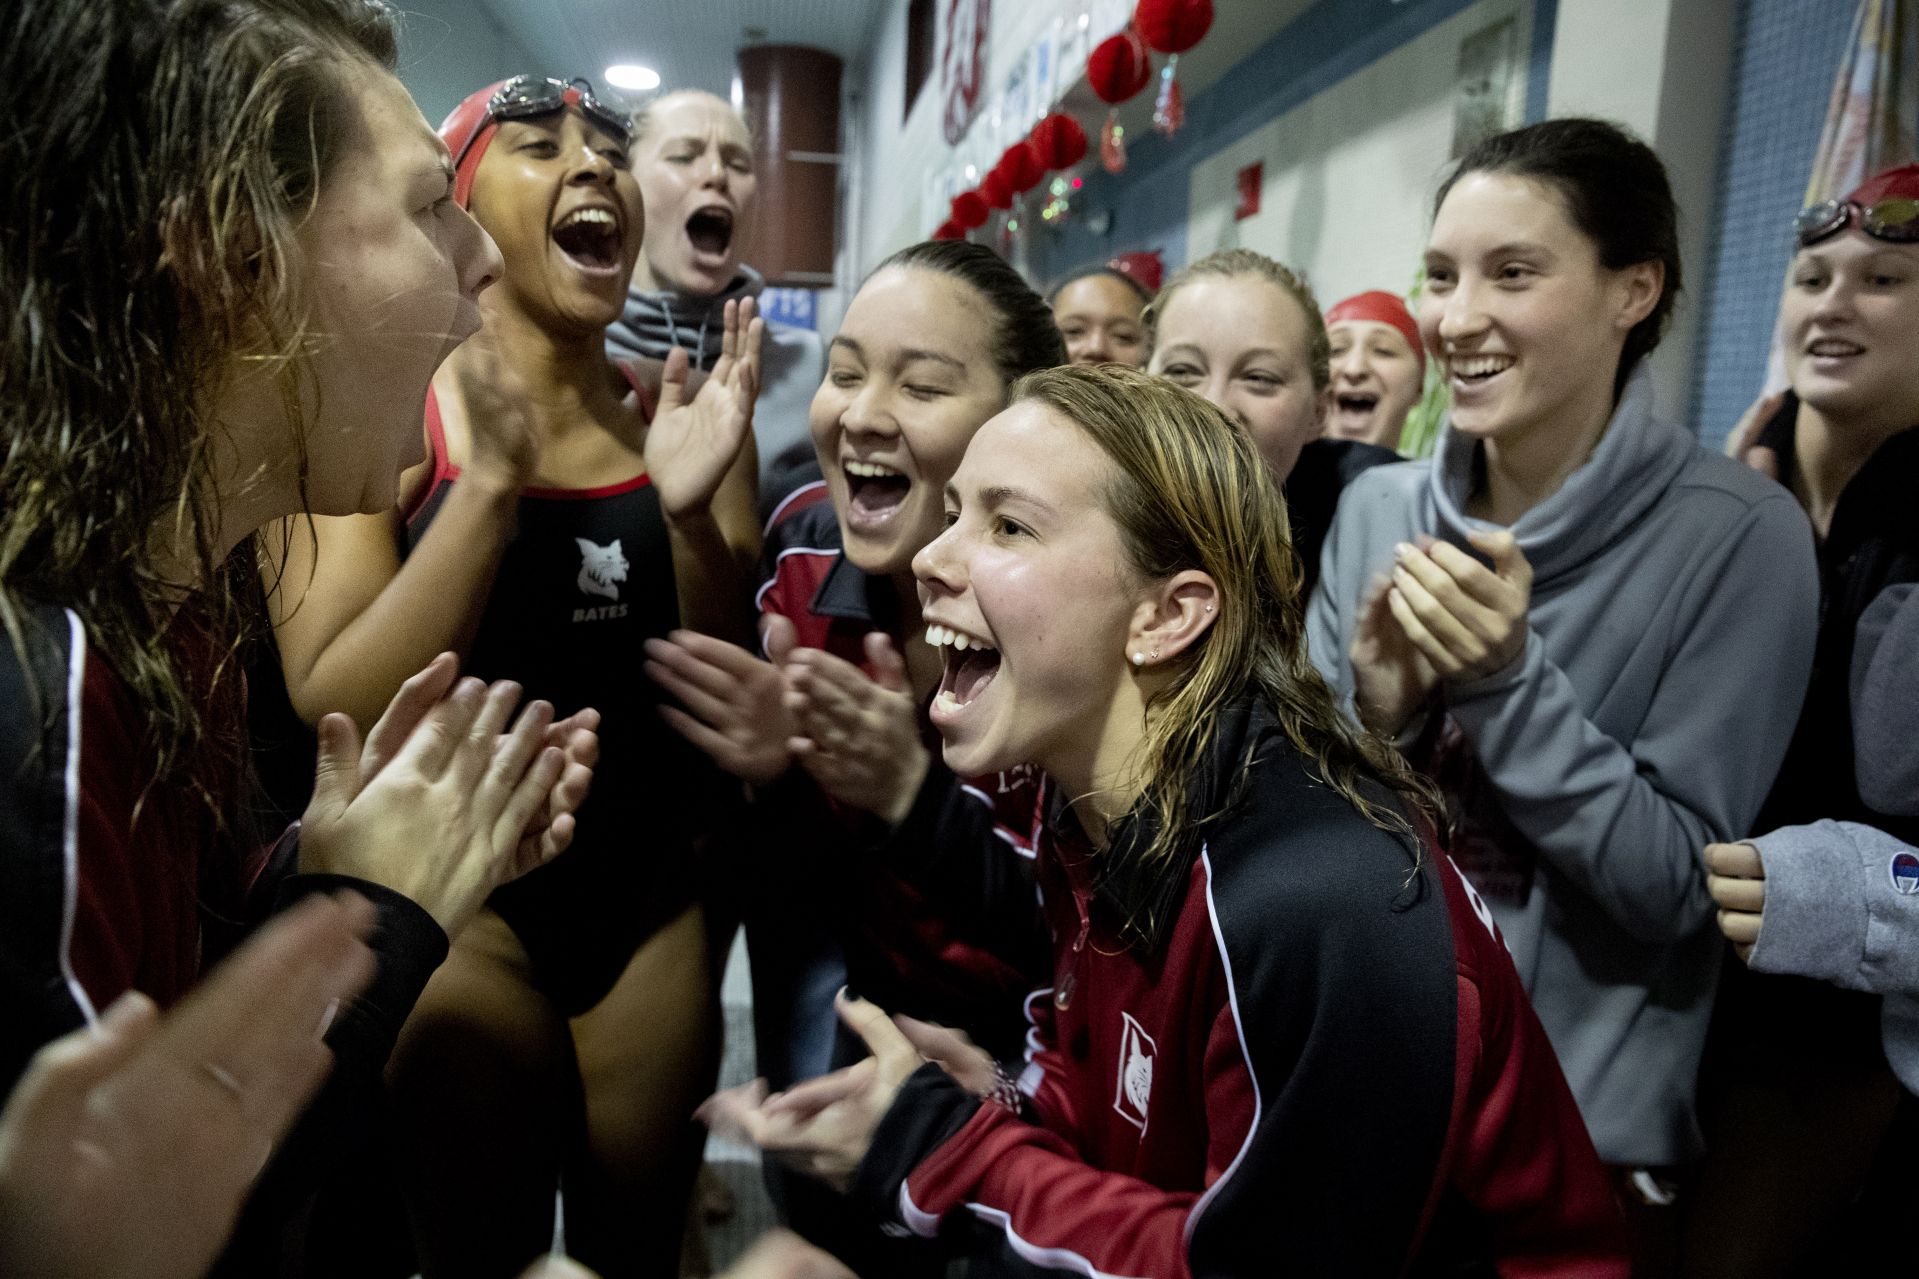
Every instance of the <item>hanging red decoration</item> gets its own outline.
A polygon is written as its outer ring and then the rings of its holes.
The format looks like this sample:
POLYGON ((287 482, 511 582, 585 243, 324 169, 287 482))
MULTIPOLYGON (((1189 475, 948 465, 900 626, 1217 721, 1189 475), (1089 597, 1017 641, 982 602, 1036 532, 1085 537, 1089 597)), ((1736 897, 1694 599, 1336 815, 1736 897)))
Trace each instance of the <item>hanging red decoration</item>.
POLYGON ((1139 0, 1133 19, 1143 41, 1154 49, 1171 55, 1169 62, 1162 70, 1153 119, 1154 127, 1169 138, 1178 132, 1184 121, 1183 97, 1177 78, 1177 67, 1180 54, 1189 50, 1203 39, 1213 22, 1213 0, 1139 0))
POLYGON ((1175 74, 1178 58, 1175 54, 1162 71, 1160 87, 1156 98, 1153 122, 1155 128, 1169 138, 1175 135, 1184 122, 1183 96, 1175 74))
POLYGON ((988 204, 977 190, 967 190, 954 197, 951 204, 951 221, 964 230, 970 230, 985 224, 989 214, 988 204))
POLYGON ((1101 100, 1116 105, 1133 97, 1145 87, 1152 75, 1149 55, 1137 30, 1131 26, 1103 41, 1090 53, 1087 70, 1089 85, 1101 100))
POLYGON ((980 183, 978 192, 990 208, 1001 210, 1009 208, 1012 202, 1013 192, 1010 183, 1002 170, 995 168, 987 173, 980 183))
POLYGON ((1188 51, 1200 42, 1210 29, 1214 18, 1213 0, 1138 0, 1133 21, 1145 43, 1157 51, 1176 55, 1188 51))
POLYGON ((1110 173, 1121 173, 1126 165, 1124 131, 1118 120, 1117 105, 1135 96, 1152 78, 1150 56, 1137 29, 1130 23, 1125 30, 1101 42, 1090 54, 1087 72, 1089 84, 1097 96, 1111 105, 1101 130, 1100 150, 1102 165, 1110 173))
POLYGON ((932 234, 931 238, 935 240, 956 240, 963 239, 966 231, 950 219, 938 227, 932 234))
POLYGON ((1083 128, 1073 116, 1063 113, 1053 113, 1042 119, 1032 132, 1029 140, 1039 153, 1043 166, 1049 170, 1061 170, 1069 168, 1081 161, 1088 151, 1088 140, 1083 128))
POLYGON ((1030 141, 1022 140, 1009 147, 995 167, 995 171, 1004 177, 1013 193, 1021 194, 1037 186, 1044 176, 1046 169, 1039 151, 1030 141))

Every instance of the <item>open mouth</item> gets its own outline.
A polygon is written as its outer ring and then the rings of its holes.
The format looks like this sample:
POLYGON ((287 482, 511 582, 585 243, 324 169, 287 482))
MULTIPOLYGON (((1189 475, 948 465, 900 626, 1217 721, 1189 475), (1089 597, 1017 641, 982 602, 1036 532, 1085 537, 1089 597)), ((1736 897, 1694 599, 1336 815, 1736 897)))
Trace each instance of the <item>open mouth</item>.
POLYGON ((730 247, 734 226, 732 214, 721 208, 709 207, 696 212, 689 217, 686 224, 688 238, 697 255, 724 260, 730 247))
POLYGON ((1471 387, 1483 385, 1512 367, 1516 361, 1510 355, 1481 355, 1477 356, 1454 357, 1447 363, 1454 384, 1463 387, 1471 387))
POLYGON ((849 459, 843 463, 848 495, 847 508, 848 521, 855 528, 870 530, 884 526, 898 511, 912 489, 912 479, 893 468, 878 463, 849 459))
POLYGON ((925 633, 926 642, 940 651, 945 662, 938 691, 934 699, 934 711, 949 716, 976 700, 997 675, 1001 662, 1000 652, 985 640, 940 624, 929 624, 925 633))
POLYGON ((1360 419, 1369 419, 1381 399, 1378 394, 1369 392, 1338 393, 1335 397, 1335 406, 1340 416, 1360 419))
POLYGON ((604 208, 591 207, 574 210, 551 233, 553 241, 576 266, 591 273, 617 271, 621 264, 621 234, 618 221, 612 212, 604 208))

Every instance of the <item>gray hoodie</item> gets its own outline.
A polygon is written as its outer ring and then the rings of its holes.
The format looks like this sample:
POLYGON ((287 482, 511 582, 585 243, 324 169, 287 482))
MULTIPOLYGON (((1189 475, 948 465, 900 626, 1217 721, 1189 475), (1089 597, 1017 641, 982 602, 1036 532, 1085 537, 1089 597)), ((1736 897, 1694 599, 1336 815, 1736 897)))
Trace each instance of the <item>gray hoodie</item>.
MULTIPOLYGON (((1502 890, 1488 900, 1605 1161, 1659 1166, 1684 1161, 1700 1150, 1693 1095, 1721 951, 1699 855, 1703 845, 1745 832, 1770 787, 1792 732, 1809 678, 1819 590, 1810 527, 1788 491, 1745 467, 1702 449, 1692 436, 1654 416, 1650 374, 1636 371, 1592 457, 1512 528, 1534 571, 1527 645, 1514 664, 1486 678, 1444 686, 1433 700, 1415 756, 1445 757, 1441 785, 1461 807, 1455 850, 1492 855, 1502 890)), ((1493 527, 1464 514, 1478 464, 1478 443, 1445 427, 1434 459, 1376 468, 1357 479, 1341 501, 1308 617, 1309 645, 1322 673, 1349 700, 1354 687, 1347 653, 1360 593, 1392 561, 1394 544, 1427 532, 1463 546, 1466 529, 1493 527)))
MULTIPOLYGON (((825 374, 825 349, 818 333, 784 324, 768 324, 763 338, 761 380, 753 424, 760 469, 761 498, 791 491, 790 477, 814 462, 809 423, 810 403, 825 374)), ((606 346, 609 358, 663 360, 675 345, 687 350, 694 372, 710 370, 721 353, 725 302, 760 296, 766 286, 762 275, 744 264, 728 289, 710 298, 686 296, 672 291, 648 291, 630 286, 622 318, 607 329, 606 346)))
MULTIPOLYGON (((1919 1093, 1919 852, 1882 831, 1856 823, 1821 821, 1810 825, 1785 827, 1750 842, 1759 849, 1767 877, 1763 924, 1749 961, 1755 970, 1808 976, 1883 995, 1882 1035, 1888 1061, 1908 1089, 1919 1093)), ((1905 583, 1885 589, 1861 617, 1854 648, 1852 709, 1861 793, 1876 810, 1903 816, 1919 815, 1919 607, 1919 587, 1905 583)))

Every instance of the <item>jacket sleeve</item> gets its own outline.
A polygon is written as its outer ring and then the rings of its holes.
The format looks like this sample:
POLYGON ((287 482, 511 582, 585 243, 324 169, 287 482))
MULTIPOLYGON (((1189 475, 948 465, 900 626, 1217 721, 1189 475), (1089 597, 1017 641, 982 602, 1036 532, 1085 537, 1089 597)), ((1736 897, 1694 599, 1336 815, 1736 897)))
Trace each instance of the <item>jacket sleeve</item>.
POLYGON ((158 855, 133 840, 134 814, 142 793, 140 762, 148 751, 134 724, 86 676, 91 656, 76 617, 62 610, 36 607, 21 619, 19 644, 0 636, 0 1015, 0 1098, 8 1093, 34 1053, 52 1039, 93 1021, 97 1012, 137 982, 142 940, 160 925, 148 920, 164 906, 145 891, 157 876, 174 872, 158 855))
MULTIPOLYGON (((368 899, 377 908, 376 926, 369 943, 376 960, 375 975, 365 992, 338 1010, 326 1038, 335 1060, 325 1085, 278 1149, 248 1201, 238 1227, 215 1275, 237 1276, 268 1272, 269 1261, 283 1246, 282 1233, 289 1222, 298 1221, 309 1198, 332 1174, 377 1156, 379 1132, 384 1125, 384 1072, 398 1035, 429 979, 448 954, 448 939, 435 920, 414 901, 384 886, 344 876, 292 873, 259 885, 276 914, 315 894, 351 890, 368 899)), ((291 863, 291 857, 275 856, 268 873, 291 863)))
MULTIPOLYGON (((1137 1177, 1090 1167, 1067 1137, 1046 1124, 1029 1122, 1008 1110, 972 1099, 931 1063, 909 1079, 876 1133, 871 1152, 857 1175, 853 1192, 875 1209, 924 1237, 934 1237, 955 1218, 968 1218, 1020 1264, 1016 1269, 1033 1274, 1149 1275, 1161 1279, 1225 1272, 1195 1268, 1188 1258, 1189 1224, 1203 1193, 1166 1191, 1137 1177)), ((1215 1180, 1225 1165, 1210 1157, 1209 1180, 1215 1180)))
POLYGON ((1354 606, 1340 568, 1342 541, 1342 524, 1336 512, 1335 522, 1323 545, 1318 580, 1306 610, 1306 630, 1309 656, 1321 676, 1333 690, 1341 706, 1350 706, 1353 692, 1350 668, 1346 653, 1353 620, 1344 614, 1354 606))
POLYGON ((1919 678, 1919 585, 1901 584, 1885 588, 1861 616, 1854 645, 1852 695, 1856 775, 1862 798, 1875 811, 1902 816, 1919 816, 1919 678))
POLYGON ((1919 852, 1871 826, 1826 820, 1806 826, 1786 827, 1749 841, 1759 849, 1766 873, 1764 908, 1759 935, 1749 961, 1759 971, 1798 974, 1881 994, 1919 994, 1919 894, 1901 889, 1919 882, 1894 875, 1895 864, 1910 861, 1919 873, 1919 852))
POLYGON ((1045 936, 1032 874, 1038 787, 1024 784, 998 797, 987 792, 980 781, 959 779, 936 757, 904 822, 878 839, 877 852, 883 864, 925 894, 955 926, 1027 973, 1046 972, 1045 936))
POLYGON ((1216 880, 1217 895, 1239 898, 1214 916, 1229 991, 1208 1029, 1202 1060, 1206 1157, 1199 1190, 1167 1190, 1128 1173, 1097 1168, 1062 1134, 991 1105, 954 1108, 951 1085, 924 1070, 904 1089, 882 1124, 858 1182, 861 1192, 918 1234, 932 1235, 955 1218, 970 1218, 1040 1273, 1248 1279, 1282 1273, 1397 1274, 1413 1250, 1441 1161, 1453 1084, 1454 980, 1442 903, 1430 897, 1407 909, 1392 904, 1406 874, 1405 862, 1363 889, 1338 866, 1313 867, 1249 893, 1241 870, 1216 880))
POLYGON ((1707 920, 1711 909, 1699 856, 1703 845, 1742 834, 1756 813, 1780 765, 1806 689, 1816 624, 1817 582, 1810 541, 1784 496, 1759 502, 1727 530, 1715 555, 1702 556, 1676 615, 1667 664, 1640 730, 1629 745, 1616 741, 1588 720, 1579 694, 1534 634, 1511 667, 1479 681, 1452 684, 1447 692, 1450 709, 1502 799, 1506 815, 1546 861, 1585 891, 1626 932, 1653 943, 1689 936, 1707 920))
POLYGON ((1483 903, 1443 854, 1437 854, 1436 874, 1445 881, 1458 953, 1459 1033, 1453 1123, 1448 1140, 1452 1184, 1485 1221, 1497 1270, 1503 1278, 1628 1279, 1625 1230, 1612 1188, 1545 1032, 1526 997, 1510 957, 1483 903))
MULTIPOLYGON (((1356 684, 1348 652, 1356 622, 1356 611, 1367 584, 1368 566, 1387 562, 1373 543, 1384 540, 1404 518, 1385 485, 1367 472, 1360 472, 1343 494, 1321 553, 1319 578, 1306 611, 1308 654, 1321 677, 1332 690, 1336 703, 1356 725, 1360 721, 1355 706, 1356 684)), ((1402 754, 1409 753, 1433 724, 1436 699, 1429 697, 1390 741, 1402 754)))

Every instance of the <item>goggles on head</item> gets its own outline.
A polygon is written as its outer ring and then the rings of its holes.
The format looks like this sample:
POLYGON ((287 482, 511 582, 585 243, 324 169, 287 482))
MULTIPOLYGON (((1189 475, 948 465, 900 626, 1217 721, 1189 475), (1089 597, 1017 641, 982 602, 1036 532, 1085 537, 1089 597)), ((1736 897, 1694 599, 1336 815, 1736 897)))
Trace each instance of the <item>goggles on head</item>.
POLYGON ((1823 241, 1841 232, 1856 219, 1859 229, 1869 236, 1887 242, 1904 244, 1919 243, 1919 199, 1905 196, 1888 196, 1867 206, 1851 200, 1829 200, 1803 210, 1796 218, 1795 227, 1799 247, 1805 248, 1823 241))
MULTIPOLYGON (((630 123, 625 115, 603 104, 594 96, 589 82, 580 77, 569 82, 523 74, 503 83, 487 102, 487 119, 496 122, 537 118, 563 111, 569 105, 576 105, 589 121, 626 144, 630 136, 630 123)), ((453 159, 457 168, 482 131, 476 128, 453 159)))

